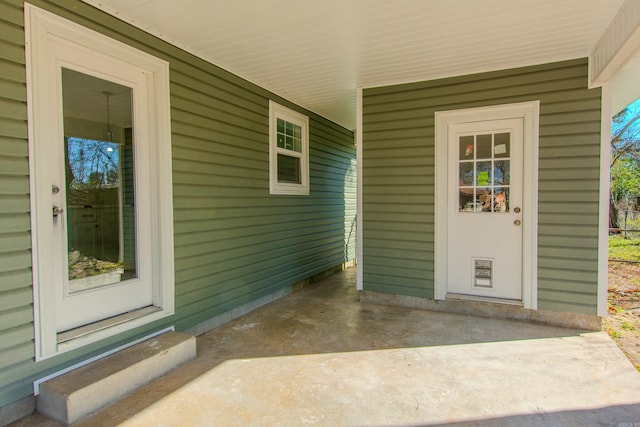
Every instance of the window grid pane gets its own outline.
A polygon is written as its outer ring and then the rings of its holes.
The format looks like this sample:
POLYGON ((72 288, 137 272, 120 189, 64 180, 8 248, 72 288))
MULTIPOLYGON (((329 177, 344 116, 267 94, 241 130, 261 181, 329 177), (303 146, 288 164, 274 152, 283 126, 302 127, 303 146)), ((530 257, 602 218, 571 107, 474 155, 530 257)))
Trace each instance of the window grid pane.
POLYGON ((277 147, 301 153, 302 151, 302 129, 300 126, 279 118, 277 120, 277 147))
POLYGON ((459 212, 509 212, 510 178, 510 133, 504 133, 493 134, 468 135, 459 137, 458 170, 459 181, 458 186, 459 212))

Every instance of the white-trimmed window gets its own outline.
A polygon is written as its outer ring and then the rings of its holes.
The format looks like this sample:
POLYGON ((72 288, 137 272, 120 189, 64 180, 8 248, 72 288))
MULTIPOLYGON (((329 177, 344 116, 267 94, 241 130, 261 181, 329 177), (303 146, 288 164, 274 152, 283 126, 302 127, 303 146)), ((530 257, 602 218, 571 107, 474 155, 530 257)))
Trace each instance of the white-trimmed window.
POLYGON ((309 151, 308 146, 309 124, 308 117, 276 103, 271 100, 269 104, 270 122, 270 194, 279 194, 309 195, 309 151))

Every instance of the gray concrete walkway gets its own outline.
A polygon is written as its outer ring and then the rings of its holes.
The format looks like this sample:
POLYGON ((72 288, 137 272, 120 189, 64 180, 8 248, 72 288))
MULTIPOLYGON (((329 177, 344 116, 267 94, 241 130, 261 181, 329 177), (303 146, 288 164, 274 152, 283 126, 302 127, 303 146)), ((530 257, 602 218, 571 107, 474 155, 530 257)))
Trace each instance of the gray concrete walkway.
MULTIPOLYGON (((348 270, 266 306, 199 337, 197 358, 79 424, 85 426, 294 426, 309 425, 338 426, 496 425, 575 426, 640 426, 640 375, 607 335, 539 325, 360 303, 355 288, 355 270, 348 270)), ((35 416, 15 425, 51 425, 35 416)))

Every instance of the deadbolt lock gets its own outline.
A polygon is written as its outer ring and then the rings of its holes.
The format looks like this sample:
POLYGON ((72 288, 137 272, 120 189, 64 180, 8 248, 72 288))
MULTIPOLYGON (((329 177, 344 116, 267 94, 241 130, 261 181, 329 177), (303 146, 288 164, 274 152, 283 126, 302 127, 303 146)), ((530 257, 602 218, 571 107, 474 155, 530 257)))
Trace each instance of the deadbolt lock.
POLYGON ((518 207, 516 207, 515 209, 514 207, 514 212, 516 213, 520 213, 521 211, 522 210, 518 207))

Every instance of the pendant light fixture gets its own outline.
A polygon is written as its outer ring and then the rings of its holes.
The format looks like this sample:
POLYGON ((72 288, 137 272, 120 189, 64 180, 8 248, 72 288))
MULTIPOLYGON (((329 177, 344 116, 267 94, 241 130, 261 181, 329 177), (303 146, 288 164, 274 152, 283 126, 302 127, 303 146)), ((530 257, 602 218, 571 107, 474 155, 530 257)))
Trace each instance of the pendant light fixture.
POLYGON ((107 118, 107 132, 106 134, 108 143, 109 142, 113 142, 113 132, 111 131, 110 114, 110 96, 114 94, 113 93, 108 91, 103 91, 102 93, 104 94, 106 98, 107 118))

